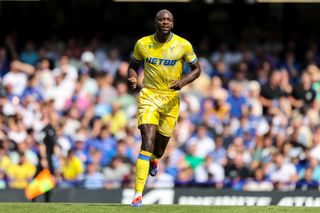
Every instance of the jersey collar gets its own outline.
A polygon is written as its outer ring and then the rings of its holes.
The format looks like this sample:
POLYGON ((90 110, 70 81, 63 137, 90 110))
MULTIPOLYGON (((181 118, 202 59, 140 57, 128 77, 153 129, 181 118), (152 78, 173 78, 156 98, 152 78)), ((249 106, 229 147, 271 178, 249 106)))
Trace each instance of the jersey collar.
MULTIPOLYGON (((170 32, 170 36, 168 38, 165 42, 163 42, 163 45, 165 43, 169 43, 171 40, 173 36, 173 34, 174 33, 170 32)), ((154 33, 153 38, 157 43, 162 43, 162 42, 159 42, 156 38, 156 33, 154 33)))

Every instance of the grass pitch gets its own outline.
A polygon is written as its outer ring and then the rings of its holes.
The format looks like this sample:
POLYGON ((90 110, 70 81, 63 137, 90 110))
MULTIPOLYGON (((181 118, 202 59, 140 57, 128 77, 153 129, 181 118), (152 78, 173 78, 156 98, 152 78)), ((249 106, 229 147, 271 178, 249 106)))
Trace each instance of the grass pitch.
POLYGON ((48 213, 57 212, 62 213, 66 212, 79 213, 117 213, 130 212, 149 213, 158 212, 167 213, 178 212, 185 213, 189 212, 196 213, 242 213, 284 213, 288 212, 293 213, 316 213, 320 213, 320 208, 296 207, 291 207, 269 206, 265 207, 243 206, 200 206, 178 205, 145 205, 140 208, 133 208, 127 205, 115 204, 97 204, 55 203, 0 203, 0 213, 48 213))

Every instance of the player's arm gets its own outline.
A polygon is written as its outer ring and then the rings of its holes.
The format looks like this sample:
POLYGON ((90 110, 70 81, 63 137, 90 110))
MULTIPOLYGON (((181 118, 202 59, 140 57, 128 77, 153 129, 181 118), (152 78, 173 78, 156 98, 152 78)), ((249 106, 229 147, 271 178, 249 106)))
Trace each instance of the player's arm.
POLYGON ((47 154, 47 148, 44 142, 46 135, 47 134, 43 131, 42 131, 39 136, 38 140, 39 144, 39 148, 40 162, 39 162, 43 168, 47 168, 48 167, 47 154))
POLYGON ((141 40, 138 40, 134 47, 134 50, 129 63, 128 72, 127 70, 128 76, 128 80, 130 83, 132 89, 134 89, 137 87, 138 79, 138 71, 143 61, 143 57, 141 52, 140 47, 141 40))
POLYGON ((201 69, 198 61, 194 62, 196 63, 190 64, 189 65, 189 66, 191 70, 188 74, 184 75, 180 80, 174 80, 171 84, 170 89, 179 90, 186 85, 190 83, 200 76, 201 72, 201 69))
POLYGON ((129 63, 128 72, 127 70, 128 76, 128 80, 130 83, 132 89, 135 89, 137 87, 138 79, 138 71, 141 64, 141 63, 136 61, 132 59, 131 59, 129 63))
POLYGON ((170 89, 179 90, 186 85, 190 83, 200 76, 201 70, 196 54, 195 54, 191 44, 187 41, 185 41, 183 45, 184 50, 184 54, 183 56, 184 60, 188 63, 191 70, 190 72, 183 76, 182 77, 180 80, 175 80, 172 82, 171 83, 170 89))
POLYGON ((40 163, 43 168, 48 168, 48 163, 46 153, 46 148, 45 143, 44 145, 43 143, 39 145, 40 162, 40 163))

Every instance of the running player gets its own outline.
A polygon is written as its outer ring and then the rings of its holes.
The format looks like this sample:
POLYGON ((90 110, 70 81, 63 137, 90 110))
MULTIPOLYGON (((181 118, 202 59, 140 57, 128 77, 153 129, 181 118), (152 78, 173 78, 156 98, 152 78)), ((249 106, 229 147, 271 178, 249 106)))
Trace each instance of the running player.
POLYGON ((141 149, 136 164, 136 177, 135 194, 131 206, 136 207, 142 206, 142 195, 148 174, 155 176, 158 170, 157 162, 162 156, 169 141, 178 117, 179 111, 179 95, 178 91, 186 85, 198 78, 201 72, 197 58, 190 43, 186 40, 171 32, 174 24, 172 12, 166 10, 161 10, 156 14, 155 21, 155 26, 156 30, 155 34, 144 37, 138 40, 135 45, 128 70, 128 79, 133 89, 137 87, 137 73, 141 64, 144 63, 144 74, 143 87, 139 94, 138 103, 138 124, 141 134, 142 140, 141 149), (183 66, 186 61, 189 64, 191 71, 182 76, 183 66))

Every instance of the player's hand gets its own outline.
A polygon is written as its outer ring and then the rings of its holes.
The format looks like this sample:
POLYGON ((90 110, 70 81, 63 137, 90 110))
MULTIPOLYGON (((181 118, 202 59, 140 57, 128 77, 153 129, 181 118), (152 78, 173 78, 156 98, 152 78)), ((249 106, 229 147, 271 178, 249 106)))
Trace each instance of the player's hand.
POLYGON ((170 84, 170 89, 177 90, 183 89, 181 88, 185 85, 183 85, 181 80, 173 80, 170 84))
POLYGON ((47 159, 42 158, 40 161, 41 166, 44 168, 48 168, 48 163, 47 159))
POLYGON ((136 89, 138 80, 137 79, 136 77, 131 77, 129 78, 128 79, 129 83, 130 81, 130 85, 132 89, 136 89))

